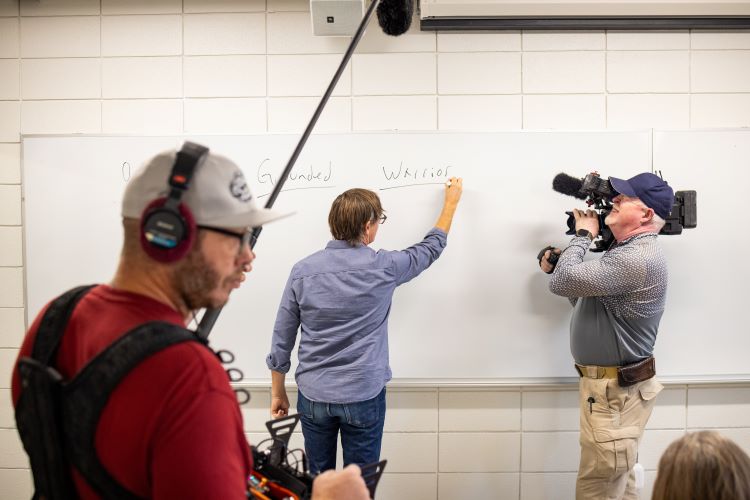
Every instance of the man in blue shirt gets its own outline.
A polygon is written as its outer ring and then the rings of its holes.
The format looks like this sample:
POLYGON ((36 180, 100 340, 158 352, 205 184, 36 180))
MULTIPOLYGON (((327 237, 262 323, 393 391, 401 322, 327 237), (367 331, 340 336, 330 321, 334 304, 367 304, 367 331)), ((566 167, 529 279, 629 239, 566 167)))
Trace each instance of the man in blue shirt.
POLYGON ((298 330, 300 334, 296 380, 299 389, 297 409, 301 419, 306 451, 313 473, 335 468, 337 440, 340 430, 345 464, 365 465, 379 460, 385 414, 385 384, 392 378, 388 358, 388 321, 392 297, 396 287, 419 275, 439 257, 447 243, 447 235, 462 192, 462 178, 452 178, 446 184, 443 208, 436 224, 419 243, 400 251, 375 251, 369 247, 386 217, 378 197, 374 192, 363 189, 352 189, 339 195, 333 203, 328 220, 333 239, 325 248, 303 259, 294 266, 287 282, 278 311, 267 365, 272 371, 272 391, 271 412, 274 418, 287 415, 289 403, 284 384, 298 330))

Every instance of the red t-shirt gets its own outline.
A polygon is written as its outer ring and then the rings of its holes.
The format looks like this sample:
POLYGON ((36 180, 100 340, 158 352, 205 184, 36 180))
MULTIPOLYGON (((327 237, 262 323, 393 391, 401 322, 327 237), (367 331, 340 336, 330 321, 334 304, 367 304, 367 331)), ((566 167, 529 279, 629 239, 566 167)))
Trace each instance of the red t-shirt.
MULTIPOLYGON (((95 447, 100 460, 109 473, 122 485, 139 496, 154 498, 197 498, 246 499, 246 479, 252 466, 250 450, 244 434, 241 413, 226 373, 217 358, 200 344, 184 342, 169 347, 148 358, 132 370, 114 390, 102 413, 96 432, 95 447)), ((104 284, 92 289, 78 304, 71 317, 62 340, 55 365, 66 379, 71 379, 90 360, 129 330, 145 322, 157 320, 185 326, 179 313, 167 305, 141 295, 117 290, 104 284)), ((43 311, 35 320, 24 340, 19 357, 30 354, 43 311)), ((82 499, 99 498, 75 469, 72 474, 82 499)), ((18 400, 20 389, 18 373, 14 368, 12 386, 14 405, 18 400)))

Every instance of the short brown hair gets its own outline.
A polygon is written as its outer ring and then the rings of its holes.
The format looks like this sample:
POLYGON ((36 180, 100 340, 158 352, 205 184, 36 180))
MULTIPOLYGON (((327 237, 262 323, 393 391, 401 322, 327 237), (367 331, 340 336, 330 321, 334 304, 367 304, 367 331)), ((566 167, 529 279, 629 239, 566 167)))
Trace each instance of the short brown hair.
POLYGON ((345 240, 353 247, 361 241, 365 226, 368 221, 373 221, 380 217, 384 212, 379 198, 374 191, 358 188, 348 190, 341 194, 334 200, 329 213, 328 222, 332 236, 337 240, 345 240))
POLYGON ((702 431, 687 434, 669 446, 660 460, 652 497, 653 500, 688 500, 692 499, 711 500, 750 500, 750 457, 734 442, 715 431, 702 431))

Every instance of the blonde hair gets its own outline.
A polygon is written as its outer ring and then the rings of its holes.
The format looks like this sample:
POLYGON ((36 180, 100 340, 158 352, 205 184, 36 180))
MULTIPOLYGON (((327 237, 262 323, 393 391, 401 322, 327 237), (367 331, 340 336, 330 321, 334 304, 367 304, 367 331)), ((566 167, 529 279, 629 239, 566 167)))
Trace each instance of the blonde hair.
POLYGON ((348 190, 341 194, 334 200, 329 213, 328 222, 332 236, 337 240, 345 240, 353 247, 361 241, 367 222, 373 221, 380 217, 384 212, 377 194, 369 190, 356 188, 348 190))
POLYGON ((660 460, 651 500, 750 500, 750 458, 739 446, 729 439, 714 431, 702 431, 687 434, 669 446, 660 460))

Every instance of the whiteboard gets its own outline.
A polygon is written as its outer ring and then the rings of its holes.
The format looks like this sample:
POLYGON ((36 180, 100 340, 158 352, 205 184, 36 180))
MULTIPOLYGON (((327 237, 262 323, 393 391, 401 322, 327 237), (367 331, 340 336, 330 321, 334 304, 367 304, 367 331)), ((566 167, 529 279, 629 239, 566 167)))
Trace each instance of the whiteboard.
MULTIPOLYGON (((581 177, 591 171, 626 178, 655 166, 676 189, 698 189, 699 227, 680 236, 660 237, 670 265, 669 296, 656 347, 658 372, 664 377, 749 378, 750 366, 744 359, 750 343, 739 314, 746 298, 742 285, 750 279, 748 267, 734 264, 728 251, 747 248, 748 233, 736 228, 735 216, 744 213, 739 190, 750 177, 750 131, 630 132, 374 133, 311 136, 274 207, 296 215, 266 226, 256 248, 257 261, 242 288, 234 292, 209 337, 213 347, 233 350, 247 381, 266 381, 270 375, 265 365, 276 311, 289 270, 296 261, 324 247, 330 238, 326 215, 335 196, 352 187, 366 187, 379 193, 389 221, 379 230, 374 248, 402 249, 420 240, 436 221, 442 202, 443 182, 450 176, 464 177, 464 193, 443 255, 430 269, 395 292, 389 326, 390 361, 395 379, 514 382, 556 380, 574 376, 567 335, 571 309, 566 299, 552 295, 547 288, 548 277, 539 271, 535 255, 546 245, 566 246, 564 212, 583 203, 551 191, 551 180, 559 171, 581 177)), ((125 185, 135 168, 158 151, 178 147, 186 137, 29 136, 23 138, 24 206, 27 312, 31 319, 51 297, 77 284, 109 281, 114 273, 121 243, 120 202, 125 185)), ((286 135, 188 137, 232 158, 240 165, 261 203, 272 189, 299 137, 286 135)))

